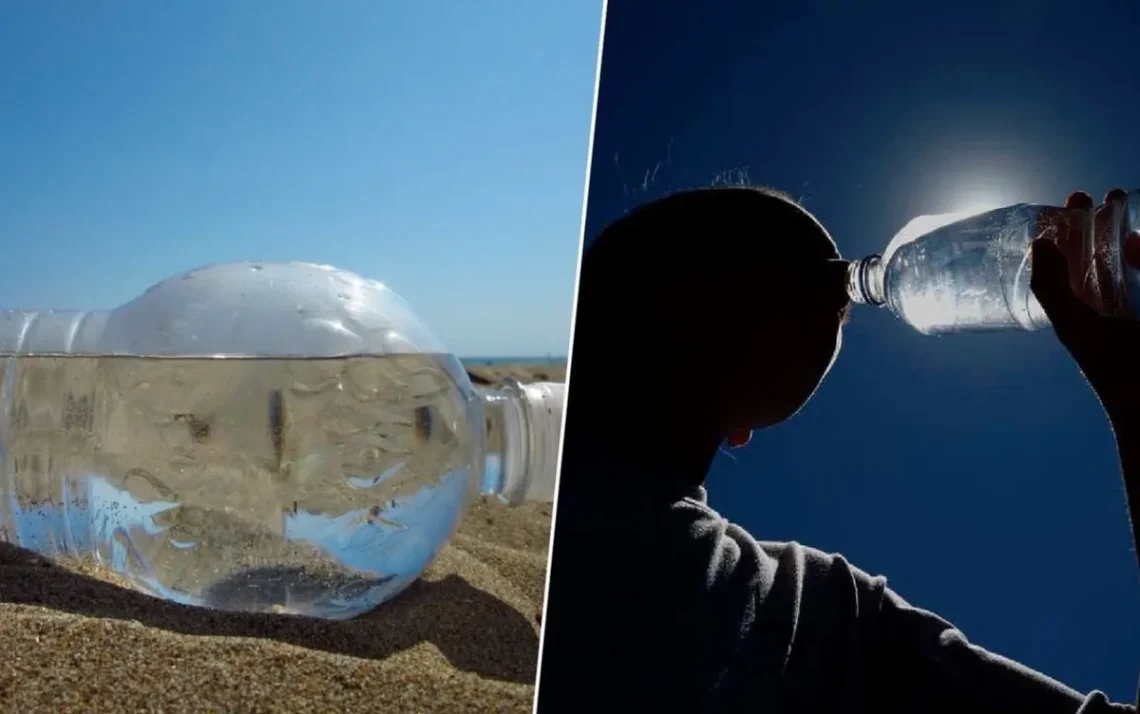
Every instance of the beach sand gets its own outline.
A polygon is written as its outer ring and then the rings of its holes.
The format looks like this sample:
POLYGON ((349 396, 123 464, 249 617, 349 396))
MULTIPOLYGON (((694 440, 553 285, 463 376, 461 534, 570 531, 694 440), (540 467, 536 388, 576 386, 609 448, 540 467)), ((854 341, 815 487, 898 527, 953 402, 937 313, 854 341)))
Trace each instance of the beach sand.
MULTIPOLYGON (((24 550, 0 543, 0 712, 212 712, 531 711, 552 504, 528 504, 512 510, 486 498, 474 503, 451 542, 418 582, 394 600, 358 619, 336 622, 285 616, 233 614, 174 605, 55 565, 24 550)), ((565 364, 468 366, 475 381, 494 384, 509 375, 524 381, 562 381, 565 364)))

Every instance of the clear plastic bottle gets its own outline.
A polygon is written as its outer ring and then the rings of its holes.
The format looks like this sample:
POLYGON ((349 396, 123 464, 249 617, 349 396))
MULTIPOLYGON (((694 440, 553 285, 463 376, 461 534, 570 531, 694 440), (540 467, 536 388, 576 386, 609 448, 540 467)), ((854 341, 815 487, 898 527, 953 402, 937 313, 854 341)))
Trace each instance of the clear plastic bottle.
POLYGON ((1085 225, 1083 245, 1063 245, 1080 298, 1105 314, 1132 316, 1140 314, 1140 284, 1134 271, 1126 267, 1121 260, 1121 243, 1127 232, 1140 226, 1140 195, 1131 191, 1127 198, 1113 205, 1112 229, 1100 236, 1093 236, 1093 211, 1021 204, 974 214, 944 214, 913 219, 892 240, 882 256, 872 255, 850 264, 847 293, 855 303, 885 306, 917 330, 926 334, 1016 329, 1031 330, 1049 327, 1049 320, 1030 290, 1030 245, 1039 236, 1056 238, 1075 222, 1085 225))
POLYGON ((164 281, 118 309, 106 312, 0 312, 0 539, 65 562, 84 563, 114 581, 177 602, 230 610, 292 613, 329 618, 351 618, 394 596, 415 579, 446 543, 474 493, 496 494, 506 503, 552 499, 562 412, 562 384, 508 384, 505 389, 476 391, 461 365, 395 293, 377 282, 321 265, 236 263, 198 269, 164 281))

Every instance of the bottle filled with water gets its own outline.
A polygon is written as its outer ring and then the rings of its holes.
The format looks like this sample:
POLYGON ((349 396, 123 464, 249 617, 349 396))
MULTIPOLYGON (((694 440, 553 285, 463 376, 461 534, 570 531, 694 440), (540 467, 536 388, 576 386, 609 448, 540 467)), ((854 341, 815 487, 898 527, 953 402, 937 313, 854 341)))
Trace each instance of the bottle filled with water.
POLYGON ((1110 212, 1105 231, 1094 232, 1092 210, 1020 204, 979 213, 924 216, 912 220, 895 236, 882 255, 872 255, 851 263, 848 275, 848 294, 855 303, 886 306, 891 312, 924 334, 1017 329, 1034 330, 1049 327, 1049 320, 1030 289, 1031 243, 1039 237, 1058 239, 1071 233, 1070 228, 1080 227, 1083 243, 1058 243, 1066 257, 1076 295, 1103 314, 1125 317, 1140 316, 1140 275, 1122 260, 1123 242, 1130 232, 1140 228, 1140 193, 1134 191, 1107 207, 1110 212))
POLYGON ((396 294, 380 283, 323 265, 234 263, 195 270, 159 283, 131 302, 109 312, 0 312, 0 539, 172 601, 229 610, 291 613, 335 619, 353 617, 396 595, 417 577, 446 543, 474 494, 496 494, 507 504, 552 499, 562 412, 562 384, 509 384, 503 389, 477 391, 460 364, 396 294))

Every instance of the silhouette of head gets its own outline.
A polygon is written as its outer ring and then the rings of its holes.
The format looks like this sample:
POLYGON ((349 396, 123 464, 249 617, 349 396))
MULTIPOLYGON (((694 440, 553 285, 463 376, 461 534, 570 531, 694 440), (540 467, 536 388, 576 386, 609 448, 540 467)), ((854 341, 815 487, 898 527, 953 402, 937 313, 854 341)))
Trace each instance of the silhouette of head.
POLYGON ((847 313, 846 268, 831 237, 817 220, 787 196, 771 190, 750 188, 720 188, 684 192, 644 205, 609 226, 586 250, 581 269, 571 380, 571 406, 586 391, 621 390, 620 358, 649 358, 652 383, 638 386, 661 395, 659 415, 672 410, 674 418, 713 425, 721 436, 738 429, 764 428, 790 418, 808 401, 832 365, 841 343, 841 328, 847 313))

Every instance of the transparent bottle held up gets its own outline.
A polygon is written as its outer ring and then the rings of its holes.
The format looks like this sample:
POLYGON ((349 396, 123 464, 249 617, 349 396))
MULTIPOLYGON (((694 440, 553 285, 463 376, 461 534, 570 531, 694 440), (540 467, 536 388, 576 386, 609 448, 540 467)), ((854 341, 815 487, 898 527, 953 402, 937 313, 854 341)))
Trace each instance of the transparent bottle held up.
POLYGON ((235 263, 199 269, 164 280, 131 302, 108 312, 0 311, 0 539, 167 600, 227 610, 288 613, 339 619, 356 616, 393 597, 414 581, 448 541, 470 500, 479 493, 496 495, 507 504, 552 499, 562 412, 562 384, 509 382, 502 390, 475 390, 462 366, 397 295, 380 283, 322 265, 235 263))
POLYGON ((973 214, 945 214, 915 218, 897 233, 882 255, 872 255, 851 263, 848 274, 848 294, 855 303, 883 306, 923 334, 938 334, 1018 329, 1033 330, 1050 327, 1048 318, 1030 289, 1031 243, 1040 236, 1056 240, 1072 226, 1082 226, 1083 243, 1061 246, 1069 265, 1074 290, 1079 297, 1102 314, 1133 318, 1140 314, 1140 274, 1122 261, 1122 244, 1128 232, 1140 228, 1140 193, 1132 191, 1122 200, 1112 203, 1108 230, 1094 235, 1092 210, 1020 204, 973 214))

